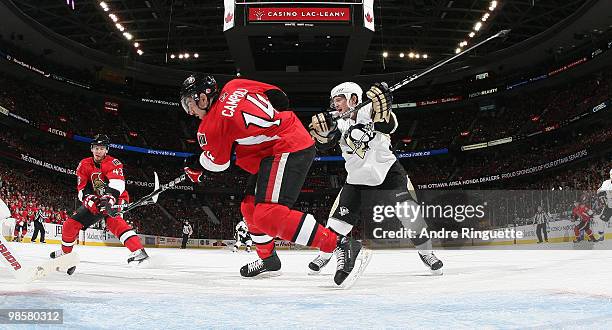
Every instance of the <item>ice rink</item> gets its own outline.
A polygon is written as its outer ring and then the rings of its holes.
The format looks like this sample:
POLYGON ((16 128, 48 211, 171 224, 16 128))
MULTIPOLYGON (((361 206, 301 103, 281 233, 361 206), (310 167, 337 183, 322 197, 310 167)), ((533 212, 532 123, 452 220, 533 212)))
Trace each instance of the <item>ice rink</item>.
MULTIPOLYGON (((131 268, 126 265, 127 248, 76 246, 81 262, 74 276, 56 273, 41 281, 25 285, 16 283, 6 268, 0 269, 0 308, 62 308, 64 312, 64 328, 114 329, 125 328, 152 329, 245 328, 460 328, 609 328, 612 323, 612 251, 599 250, 583 251, 566 250, 544 251, 487 251, 447 250, 436 253, 445 263, 445 275, 431 277, 413 250, 375 250, 372 261, 364 275, 350 290, 334 289, 331 274, 336 262, 330 263, 323 275, 309 276, 306 271, 307 263, 316 255, 314 251, 279 251, 284 273, 278 278, 242 280, 237 272, 242 265, 256 257, 255 253, 232 253, 228 250, 209 250, 147 249, 153 260, 148 268, 131 268)), ((12 248, 32 265, 44 261, 50 252, 60 246, 10 242, 12 248)), ((12 326, 0 324, 0 328, 23 328, 35 326, 12 326)))

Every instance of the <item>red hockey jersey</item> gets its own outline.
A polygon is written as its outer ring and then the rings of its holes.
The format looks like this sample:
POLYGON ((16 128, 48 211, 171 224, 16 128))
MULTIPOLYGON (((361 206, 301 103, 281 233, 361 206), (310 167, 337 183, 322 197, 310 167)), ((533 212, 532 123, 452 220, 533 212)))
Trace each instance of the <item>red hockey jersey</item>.
POLYGON ((203 151, 199 161, 205 169, 216 172, 223 171, 229 167, 232 149, 235 143, 236 165, 250 173, 254 174, 258 172, 260 163, 263 158, 282 153, 299 151, 312 146, 314 142, 302 124, 294 113, 290 111, 277 111, 271 104, 264 92, 273 89, 281 89, 275 86, 259 82, 243 79, 236 79, 227 83, 221 91, 218 98, 211 106, 209 110, 202 120, 197 133, 198 142, 203 151))
POLYGON ((82 160, 79 164, 76 171, 77 175, 77 188, 79 201, 83 199, 84 195, 91 194, 95 194, 99 196, 103 194, 106 186, 117 190, 120 194, 120 198, 126 201, 129 201, 128 191, 125 188, 125 180, 123 170, 123 164, 116 158, 107 155, 100 164, 95 164, 93 157, 89 157, 82 160))
POLYGON ((572 211, 572 218, 578 218, 582 221, 587 222, 591 220, 591 217, 593 213, 591 209, 587 206, 584 204, 578 204, 580 205, 574 207, 572 211))

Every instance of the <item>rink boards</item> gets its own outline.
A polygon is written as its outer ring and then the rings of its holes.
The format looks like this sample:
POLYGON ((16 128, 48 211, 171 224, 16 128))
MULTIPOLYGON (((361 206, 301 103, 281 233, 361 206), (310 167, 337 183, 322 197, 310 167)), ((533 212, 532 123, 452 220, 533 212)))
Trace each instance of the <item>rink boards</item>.
MULTIPOLYGON (((469 239, 457 241, 445 241, 434 239, 432 240, 434 247, 455 248, 461 248, 494 246, 537 245, 536 225, 524 225, 510 228, 515 232, 523 232, 523 238, 491 238, 486 240, 480 239, 469 239)), ((548 238, 548 244, 573 242, 574 237, 574 226, 578 223, 567 220, 550 221, 547 228, 548 238)), ((84 231, 80 230, 78 244, 92 246, 121 246, 120 241, 110 232, 98 229, 88 229, 84 231)), ((167 248, 181 247, 182 238, 139 234, 143 243, 146 247, 167 248)), ((225 248, 234 244, 236 240, 208 239, 188 239, 187 248, 225 248)), ((406 239, 387 239, 369 242, 373 248, 410 248, 414 246, 406 239)), ((61 244, 62 225, 44 223, 46 233, 45 239, 48 244, 61 244)), ((3 221, 1 228, 3 236, 8 240, 12 240, 15 222, 13 218, 9 218, 3 221)), ((277 240, 276 244, 278 249, 303 249, 306 248, 287 241, 277 240)), ((612 223, 601 223, 605 232, 605 239, 612 239, 612 223)), ((34 226, 29 224, 27 233, 23 242, 30 242, 33 232, 34 226)), ((594 226, 592 229, 597 238, 598 227, 594 226)))

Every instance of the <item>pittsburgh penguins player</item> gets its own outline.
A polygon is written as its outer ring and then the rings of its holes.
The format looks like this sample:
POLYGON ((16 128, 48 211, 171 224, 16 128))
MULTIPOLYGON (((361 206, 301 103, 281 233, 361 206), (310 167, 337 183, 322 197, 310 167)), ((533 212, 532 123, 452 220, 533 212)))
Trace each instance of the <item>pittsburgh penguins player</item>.
MULTIPOLYGON (((348 175, 345 183, 331 209, 326 226, 342 236, 347 236, 360 219, 360 207, 362 203, 371 203, 371 200, 394 206, 398 203, 416 204, 416 193, 404 169, 392 152, 390 136, 397 128, 398 124, 395 114, 391 110, 392 95, 386 84, 376 83, 365 95, 373 102, 345 119, 339 119, 334 124, 331 113, 320 113, 312 117, 309 130, 314 139, 319 150, 329 149, 339 143, 348 175), (370 201, 363 201, 361 196, 369 196, 370 201)), ((361 103, 363 91, 360 86, 352 82, 344 82, 331 89, 331 108, 341 114, 361 103)), ((417 237, 412 240, 424 264, 435 274, 442 274, 443 263, 433 254, 430 239, 417 237)), ((309 265, 311 274, 317 274, 329 261, 333 254, 321 252, 309 265)), ((399 216, 398 218, 404 227, 412 229, 419 233, 426 225, 425 220, 418 216, 414 219, 399 216)))
POLYGON ((609 170, 610 178, 604 181, 601 186, 597 191, 598 198, 601 198, 603 206, 602 211, 598 217, 600 224, 599 234, 600 238, 599 239, 600 241, 604 240, 605 234, 605 228, 608 226, 600 221, 609 222, 612 218, 612 169, 609 170))

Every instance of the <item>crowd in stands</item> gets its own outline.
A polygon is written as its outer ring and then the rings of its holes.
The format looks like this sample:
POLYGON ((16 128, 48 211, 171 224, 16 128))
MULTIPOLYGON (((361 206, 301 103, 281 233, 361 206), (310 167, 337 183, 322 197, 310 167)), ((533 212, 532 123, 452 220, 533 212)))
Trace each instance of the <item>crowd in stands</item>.
POLYGON ((552 88, 546 87, 516 91, 496 98, 496 109, 480 111, 476 103, 466 102, 456 106, 447 105, 441 109, 427 108, 412 110, 402 110, 397 113, 403 133, 394 135, 394 144, 399 152, 445 148, 457 145, 465 145, 493 140, 506 137, 527 134, 553 127, 557 127, 575 116, 590 110, 601 102, 612 99, 612 69, 608 68, 597 74, 574 82, 552 88))

